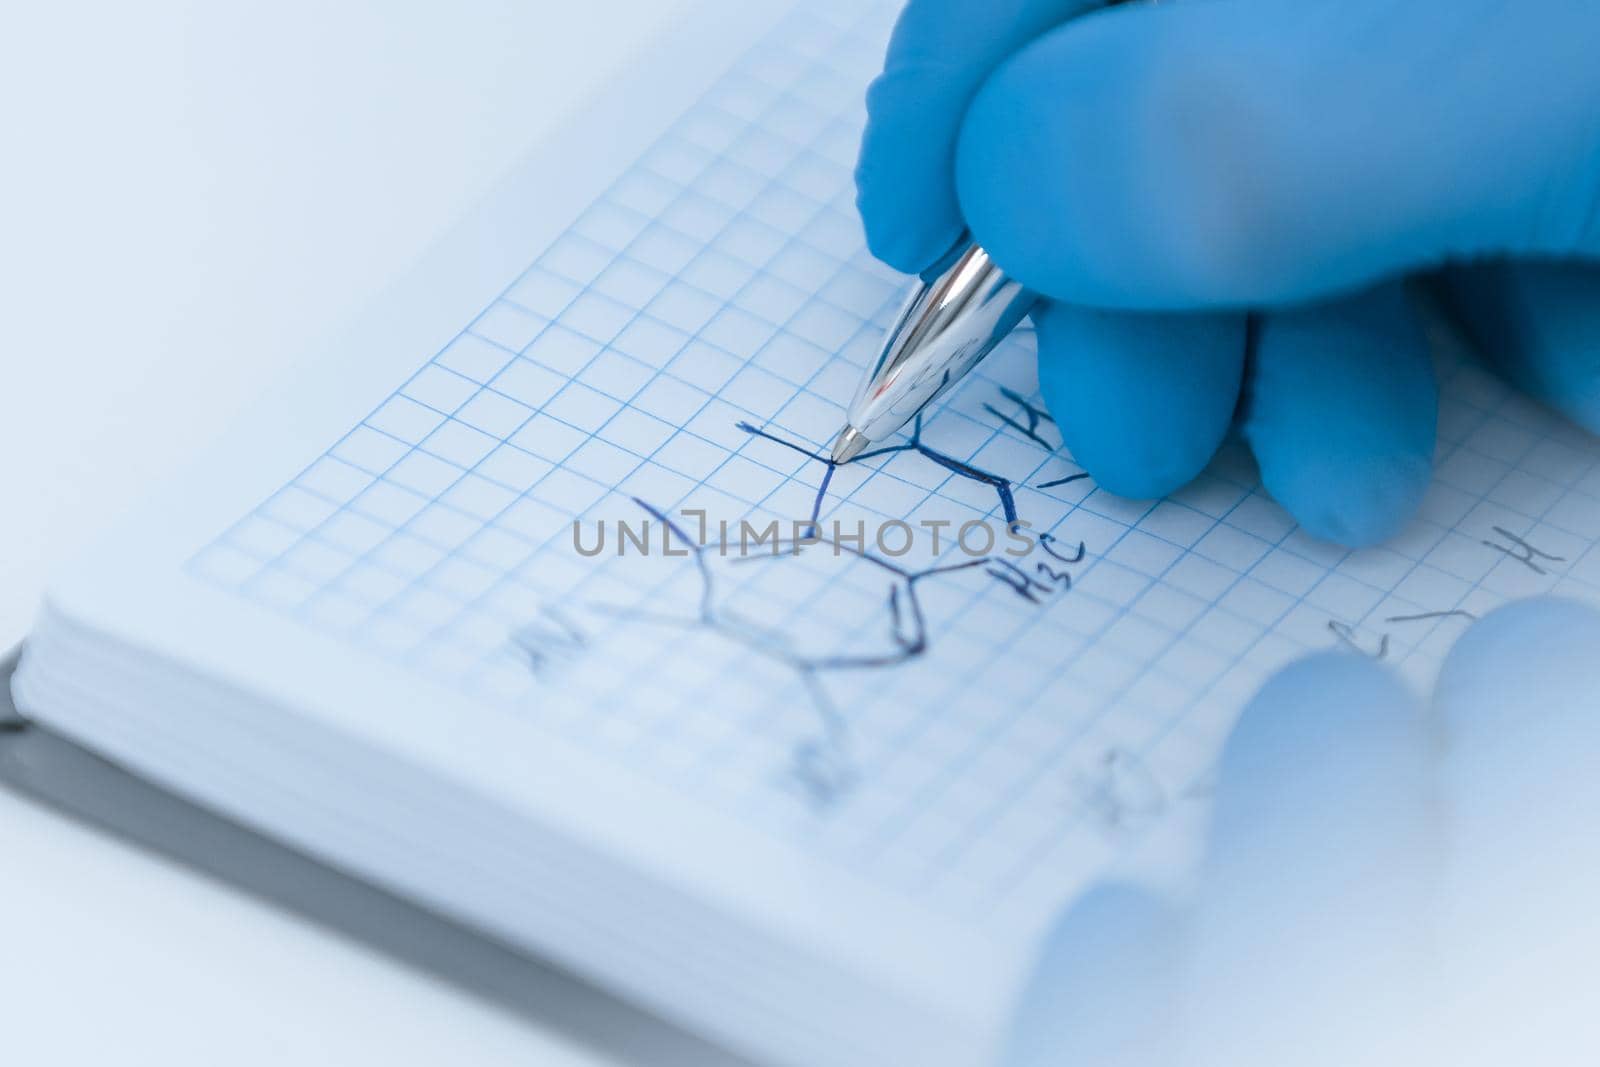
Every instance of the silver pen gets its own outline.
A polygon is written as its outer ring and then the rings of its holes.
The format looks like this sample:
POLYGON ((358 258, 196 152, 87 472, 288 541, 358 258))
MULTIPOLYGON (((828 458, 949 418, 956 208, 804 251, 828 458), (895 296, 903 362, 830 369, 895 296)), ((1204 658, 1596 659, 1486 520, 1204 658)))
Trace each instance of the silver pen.
POLYGON ((923 275, 888 334, 881 352, 848 408, 846 425, 832 446, 833 463, 845 463, 893 435, 964 376, 1021 322, 1038 298, 1003 273, 983 249, 965 237, 954 250, 923 275))

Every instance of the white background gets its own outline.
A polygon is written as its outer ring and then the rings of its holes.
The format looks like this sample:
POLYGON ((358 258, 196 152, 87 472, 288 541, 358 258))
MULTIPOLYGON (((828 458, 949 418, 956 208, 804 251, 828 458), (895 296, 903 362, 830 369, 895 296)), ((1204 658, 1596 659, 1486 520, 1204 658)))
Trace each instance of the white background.
MULTIPOLYGON (((268 2, 14 4, 0 19, 0 596, 0 648, 22 639, 51 571, 153 483, 212 438, 272 379, 279 365, 353 312, 494 182, 528 144, 649 43, 685 0, 605 0, 435 4, 268 2)), ((0 793, 0 1045, 9 1064, 401 1064, 410 1063, 597 1065, 606 1062, 562 1039, 280 913, 0 793)))

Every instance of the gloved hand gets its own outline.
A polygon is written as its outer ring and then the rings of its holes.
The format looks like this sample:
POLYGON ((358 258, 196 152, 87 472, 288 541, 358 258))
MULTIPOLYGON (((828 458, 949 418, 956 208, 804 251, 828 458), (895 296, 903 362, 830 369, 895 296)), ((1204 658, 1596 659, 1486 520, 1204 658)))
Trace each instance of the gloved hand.
POLYGON ((872 251, 895 268, 917 273, 939 259, 967 227, 1005 270, 1052 301, 1037 312, 1041 387, 1074 455, 1107 490, 1136 497, 1164 496, 1201 471, 1237 414, 1270 490, 1310 533, 1353 546, 1381 540, 1408 518, 1430 479, 1437 397, 1425 342, 1400 278, 1421 272, 1509 379, 1592 430, 1600 426, 1600 226, 1600 4, 1587 0, 1202 0, 1112 7, 1083 0, 910 0, 868 99, 870 118, 858 169, 859 202, 872 251))
POLYGON ((1600 1063, 1600 920, 1600 656, 1600 613, 1568 601, 1544 600, 1509 605, 1472 627, 1447 656, 1429 715, 1386 669, 1356 653, 1330 653, 1299 662, 1269 681, 1242 716, 1221 760, 1210 848, 1192 898, 1175 904, 1132 888, 1100 888, 1072 909, 1047 943, 1016 1019, 1006 1067, 1352 1067, 1600 1063))

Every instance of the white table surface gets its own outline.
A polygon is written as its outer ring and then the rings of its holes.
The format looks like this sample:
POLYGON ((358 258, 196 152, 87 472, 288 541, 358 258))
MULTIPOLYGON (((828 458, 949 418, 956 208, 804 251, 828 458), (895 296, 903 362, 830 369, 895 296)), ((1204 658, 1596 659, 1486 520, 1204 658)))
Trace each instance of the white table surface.
MULTIPOLYGON (((406 5, 367 0, 162 0, 140 4, 91 1, 11 6, 0 37, 0 465, 0 648, 22 639, 51 570, 166 471, 207 441, 273 376, 279 361, 333 327, 480 195, 541 130, 554 124, 685 8, 684 0, 539 0, 406 5)), ((594 1066, 609 1062, 551 1033, 313 927, 0 792, 0 1061, 18 1064, 196 1065, 441 1063, 594 1066)))

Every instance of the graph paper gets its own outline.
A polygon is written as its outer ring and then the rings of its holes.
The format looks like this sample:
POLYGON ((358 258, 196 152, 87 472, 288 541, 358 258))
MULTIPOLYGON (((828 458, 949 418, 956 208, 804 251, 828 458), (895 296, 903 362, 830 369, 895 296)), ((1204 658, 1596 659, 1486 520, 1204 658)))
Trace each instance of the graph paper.
POLYGON ((1115 844, 1205 793, 1207 770, 1240 707, 1271 672, 1307 651, 1338 647, 1387 661, 1423 686, 1470 618, 1523 594, 1600 594, 1600 452, 1592 439, 1513 393, 1458 354, 1440 354, 1442 401, 1436 481, 1414 523, 1385 547, 1351 553, 1308 538, 1264 493, 1246 449, 1231 442, 1194 484, 1164 501, 1125 501, 1100 490, 1071 459, 1038 396, 1027 330, 1013 337, 894 450, 835 470, 819 458, 898 304, 904 282, 866 253, 850 177, 863 120, 862 93, 878 65, 897 3, 824 0, 803 5, 733 67, 550 246, 528 249, 528 266, 442 349, 324 454, 195 557, 192 572, 307 627, 474 695, 891 889, 978 923, 1034 928, 1115 844), (603 523, 689 524, 702 512, 719 545, 721 523, 842 525, 1019 522, 1044 539, 1022 565, 948 544, 937 558, 839 551, 824 542, 797 554, 583 555, 603 523))

